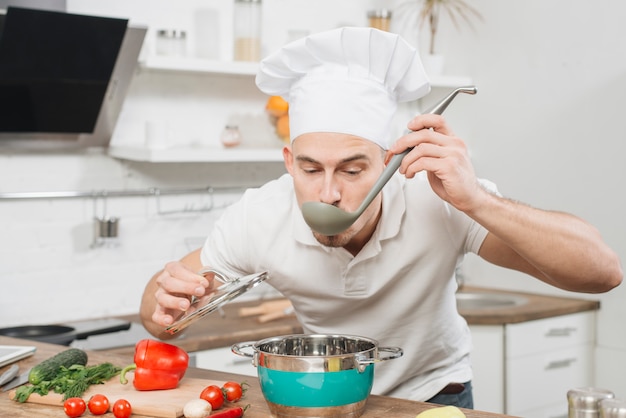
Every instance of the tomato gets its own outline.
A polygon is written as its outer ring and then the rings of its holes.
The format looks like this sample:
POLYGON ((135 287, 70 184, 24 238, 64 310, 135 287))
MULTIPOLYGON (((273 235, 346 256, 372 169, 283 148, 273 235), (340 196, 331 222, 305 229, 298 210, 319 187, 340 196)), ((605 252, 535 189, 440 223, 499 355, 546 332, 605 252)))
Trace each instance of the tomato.
POLYGON ((221 388, 216 385, 210 385, 205 388, 200 394, 200 398, 208 401, 211 405, 213 410, 217 410, 217 409, 221 408, 224 403, 225 399, 224 394, 221 389, 221 388))
POLYGON ((64 410, 65 414, 69 417, 74 418, 81 416, 86 410, 86 405, 85 401, 81 398, 77 397, 67 399, 64 403, 64 410))
POLYGON ((233 402, 238 401, 242 397, 245 390, 243 387, 244 384, 240 384, 236 382, 230 381, 225 383, 222 387, 223 392, 226 398, 229 402, 233 402))
POLYGON ((127 400, 123 399, 118 399, 114 404, 112 410, 115 418, 127 418, 131 416, 132 412, 132 408, 130 404, 127 400))
POLYGON ((89 399, 88 404, 88 408, 92 415, 102 415, 108 412, 110 404, 108 398, 101 394, 96 394, 89 399))

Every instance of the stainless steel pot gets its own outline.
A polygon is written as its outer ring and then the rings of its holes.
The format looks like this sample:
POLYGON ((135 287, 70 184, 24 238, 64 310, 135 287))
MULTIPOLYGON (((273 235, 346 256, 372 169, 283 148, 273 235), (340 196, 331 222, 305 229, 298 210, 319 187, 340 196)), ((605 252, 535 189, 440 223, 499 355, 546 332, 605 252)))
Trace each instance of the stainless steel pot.
POLYGON ((335 335, 297 334, 274 337, 255 342, 247 342, 233 345, 232 350, 235 354, 252 358, 252 364, 256 367, 262 391, 271 412, 275 418, 315 417, 328 417, 355 418, 361 415, 373 384, 375 363, 401 357, 403 353, 402 349, 397 347, 379 347, 378 342, 372 339, 357 336, 335 335), (244 352, 248 348, 252 348, 253 353, 244 352), (386 356, 380 356, 379 352, 387 352, 386 356))

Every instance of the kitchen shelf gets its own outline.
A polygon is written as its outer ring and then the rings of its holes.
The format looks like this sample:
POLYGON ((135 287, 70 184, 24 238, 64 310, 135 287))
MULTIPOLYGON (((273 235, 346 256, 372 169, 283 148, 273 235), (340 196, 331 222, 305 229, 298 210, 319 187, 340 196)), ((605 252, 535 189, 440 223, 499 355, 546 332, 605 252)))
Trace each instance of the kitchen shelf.
MULTIPOLYGON (((281 147, 266 146, 257 148, 241 147, 230 149, 215 147, 211 148, 189 147, 176 147, 159 149, 145 148, 134 146, 117 145, 109 147, 108 154, 113 157, 126 160, 160 163, 173 162, 183 163, 204 162, 215 163, 226 162, 230 163, 245 162, 283 162, 281 147)), ((204 74, 208 76, 244 77, 251 78, 255 76, 259 67, 259 62, 229 61, 219 61, 188 57, 151 56, 140 61, 140 71, 151 72, 161 72, 171 74, 204 74)), ((442 76, 431 76, 431 84, 433 88, 455 88, 472 84, 471 78, 462 76, 442 76)))
POLYGON ((467 76, 459 76, 439 75, 434 76, 430 76, 431 86, 434 88, 454 88, 473 85, 472 79, 467 76))
POLYGON ((228 75, 255 76, 257 72, 259 64, 256 62, 234 61, 220 61, 186 57, 168 57, 154 56, 140 62, 140 68, 144 70, 187 73, 201 73, 217 75, 228 75))
POLYGON ((282 148, 234 148, 230 149, 218 148, 205 148, 195 147, 155 149, 125 146, 111 146, 108 150, 108 154, 113 157, 127 160, 151 162, 216 162, 283 162, 282 148))
MULTIPOLYGON (((201 73, 217 75, 255 76, 260 65, 256 62, 230 61, 221 61, 202 59, 187 57, 170 57, 154 56, 140 62, 140 66, 143 70, 188 73, 201 73)), ((462 76, 436 75, 438 76, 431 76, 431 85, 435 88, 454 88, 462 86, 471 85, 472 81, 470 77, 462 76)))

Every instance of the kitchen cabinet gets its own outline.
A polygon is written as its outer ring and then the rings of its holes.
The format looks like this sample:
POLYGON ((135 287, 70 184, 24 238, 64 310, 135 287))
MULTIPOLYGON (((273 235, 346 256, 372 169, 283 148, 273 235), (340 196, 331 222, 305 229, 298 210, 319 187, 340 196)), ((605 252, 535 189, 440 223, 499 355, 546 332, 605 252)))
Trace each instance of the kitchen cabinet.
MULTIPOLYGON (((204 91, 200 86, 191 93, 196 97, 190 97, 189 101, 199 101, 197 94, 203 91, 205 101, 211 101, 213 93, 216 107, 221 107, 222 114, 218 116, 214 111, 210 114, 216 118, 226 119, 223 108, 242 109, 241 113, 257 113, 266 118, 262 111, 267 97, 256 90, 254 80, 259 64, 254 62, 227 62, 185 57, 154 56, 141 61, 138 77, 159 77, 160 82, 153 83, 158 88, 163 84, 162 80, 169 80, 175 83, 185 84, 178 79, 182 77, 192 77, 196 80, 200 77, 212 85, 204 91), (224 85, 228 79, 237 89, 231 93, 238 98, 232 98, 227 93, 220 96, 219 85, 224 85)), ((225 149, 218 144, 210 147, 191 145, 151 148, 139 143, 129 145, 113 143, 108 150, 109 155, 120 159, 151 162, 260 162, 277 163, 282 162, 282 144, 277 137, 268 139, 273 133, 268 121, 260 121, 256 118, 256 129, 250 129, 244 136, 249 139, 248 144, 230 149, 225 149)), ((431 79, 433 89, 444 88, 453 88, 471 84, 469 77, 438 76, 431 79)), ((157 93, 142 101, 146 102, 150 100, 162 100, 170 105, 173 100, 164 99, 163 94, 157 93)), ((211 128, 215 138, 223 126, 221 122, 211 128)), ((182 101, 184 93, 176 93, 174 100, 182 101)))
POLYGON ((530 416, 540 418, 558 418, 567 416, 566 392, 572 388, 592 385, 593 371, 593 350, 595 342, 595 311, 589 311, 518 323, 499 325, 470 325, 474 346, 472 357, 474 372, 474 384, 475 408, 518 416, 530 416))
POLYGON ((472 338, 473 348, 471 355, 471 360, 473 371, 472 385, 474 398, 474 404, 476 408, 482 408, 489 411, 504 411, 504 401, 505 397, 504 384, 504 378, 505 374, 504 365, 504 325, 470 325, 470 330, 472 338))
POLYGON ((234 354, 229 347, 221 347, 199 351, 189 354, 194 362, 194 366, 198 368, 240 374, 250 376, 257 376, 257 372, 256 368, 252 363, 252 359, 247 357, 242 357, 234 354))

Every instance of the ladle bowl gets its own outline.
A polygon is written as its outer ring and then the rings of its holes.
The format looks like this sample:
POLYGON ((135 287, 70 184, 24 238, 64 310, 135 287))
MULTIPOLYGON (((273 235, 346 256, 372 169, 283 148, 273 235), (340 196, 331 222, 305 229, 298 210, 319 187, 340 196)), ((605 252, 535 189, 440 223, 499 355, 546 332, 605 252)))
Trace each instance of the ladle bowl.
MULTIPOLYGON (((352 212, 345 211, 333 205, 321 202, 310 201, 304 202, 301 209, 305 222, 315 231, 324 235, 336 235, 348 229, 358 218, 371 203, 399 167, 404 156, 410 152, 414 147, 410 147, 401 153, 393 156, 370 191, 356 211, 352 212)), ((476 94, 477 90, 475 86, 459 87, 453 91, 425 113, 441 115, 458 93, 476 94)))

